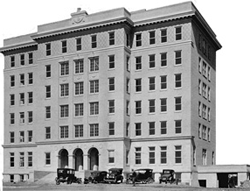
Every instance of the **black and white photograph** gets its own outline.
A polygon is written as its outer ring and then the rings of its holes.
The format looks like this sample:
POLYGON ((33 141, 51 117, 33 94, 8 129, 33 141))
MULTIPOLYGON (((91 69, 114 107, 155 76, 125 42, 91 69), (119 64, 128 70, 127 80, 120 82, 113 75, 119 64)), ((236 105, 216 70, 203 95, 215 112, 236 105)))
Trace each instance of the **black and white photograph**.
POLYGON ((249 32, 249 3, 245 0, 240 1, 190 0, 120 1, 110 0, 102 1, 98 0, 86 1, 81 0, 67 1, 58 1, 5 0, 0 3, 0 107, 0 118, 0 191, 52 190, 127 191, 163 191, 250 190, 250 153, 247 146, 250 134, 250 127, 247 121, 250 107, 250 93, 248 89, 250 65, 247 60, 249 39, 245 33, 249 32))

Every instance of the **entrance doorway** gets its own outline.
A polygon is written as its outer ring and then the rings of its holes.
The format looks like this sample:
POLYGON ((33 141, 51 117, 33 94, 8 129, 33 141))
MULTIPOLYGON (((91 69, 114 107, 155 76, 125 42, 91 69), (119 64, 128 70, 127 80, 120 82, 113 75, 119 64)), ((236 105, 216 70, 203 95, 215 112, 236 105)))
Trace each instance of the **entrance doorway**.
POLYGON ((62 168, 68 167, 68 151, 65 149, 61 149, 59 152, 59 167, 62 168))
POLYGON ((236 186, 238 184, 238 180, 237 173, 217 173, 217 178, 219 183, 218 187, 219 185, 219 188, 227 188, 232 186, 236 186))
POLYGON ((95 148, 91 148, 88 153, 89 159, 89 170, 98 170, 99 168, 99 151, 95 148))
POLYGON ((79 148, 78 148, 73 152, 74 156, 74 165, 75 171, 78 171, 83 169, 83 151, 79 148))

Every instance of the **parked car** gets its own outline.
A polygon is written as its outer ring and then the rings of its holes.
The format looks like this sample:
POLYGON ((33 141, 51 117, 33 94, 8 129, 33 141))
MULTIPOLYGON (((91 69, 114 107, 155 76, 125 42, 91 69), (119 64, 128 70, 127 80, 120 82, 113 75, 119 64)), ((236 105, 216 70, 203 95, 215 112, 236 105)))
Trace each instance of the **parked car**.
POLYGON ((86 184, 91 182, 92 183, 99 183, 104 182, 104 178, 107 176, 107 172, 105 171, 93 171, 92 173, 91 171, 91 176, 87 178, 84 179, 84 183, 86 184))
POLYGON ((178 184, 178 180, 176 179, 175 178, 175 171, 171 169, 163 169, 163 170, 159 178, 159 183, 165 182, 167 185, 167 183, 174 184, 172 183, 178 184))
POLYGON ((146 184, 148 183, 152 183, 154 182, 153 173, 153 169, 138 169, 136 170, 132 173, 128 174, 128 176, 126 182, 127 183, 133 183, 133 178, 134 180, 134 182, 138 183, 142 183, 146 184))
POLYGON ((123 174, 122 176, 123 169, 121 168, 112 168, 110 169, 109 170, 109 171, 107 175, 104 179, 104 182, 109 183, 118 183, 118 182, 122 183, 123 181, 123 174))
POLYGON ((75 175, 75 170, 70 168, 58 168, 57 171, 57 177, 55 179, 57 185, 59 185, 62 181, 63 183, 66 182, 67 184, 76 183, 80 184, 82 183, 82 179, 81 178, 77 178, 75 175))

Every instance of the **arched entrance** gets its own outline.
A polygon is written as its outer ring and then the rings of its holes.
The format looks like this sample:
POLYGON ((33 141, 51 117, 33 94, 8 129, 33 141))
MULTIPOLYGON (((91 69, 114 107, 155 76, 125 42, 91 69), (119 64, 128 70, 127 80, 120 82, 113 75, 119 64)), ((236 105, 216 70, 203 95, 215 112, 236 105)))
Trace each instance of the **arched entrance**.
POLYGON ((83 168, 83 152, 80 148, 76 148, 78 149, 75 149, 73 153, 74 157, 74 167, 76 171, 82 170, 83 168))
POLYGON ((59 167, 63 168, 68 167, 68 151, 65 149, 61 149, 59 152, 59 167))
POLYGON ((99 168, 99 152, 96 148, 92 148, 88 151, 89 161, 89 170, 98 170, 99 168))

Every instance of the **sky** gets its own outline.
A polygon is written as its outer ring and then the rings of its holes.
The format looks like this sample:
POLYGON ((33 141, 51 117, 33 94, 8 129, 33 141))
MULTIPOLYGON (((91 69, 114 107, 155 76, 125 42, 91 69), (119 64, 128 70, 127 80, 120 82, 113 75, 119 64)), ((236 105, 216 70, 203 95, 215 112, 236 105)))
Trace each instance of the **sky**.
MULTIPOLYGON (((193 0, 193 2, 215 33, 223 48, 217 52, 216 85, 216 112, 217 142, 216 151, 217 153, 216 164, 250 164, 250 153, 247 148, 248 139, 250 135, 250 126, 247 122, 250 113, 248 109, 250 106, 250 92, 248 89, 250 65, 247 60, 247 56, 249 52, 250 39, 246 33, 250 34, 249 20, 250 16, 249 5, 248 0, 227 0, 193 0), (244 100, 241 104, 240 100, 244 100)), ((0 4, 0 47, 3 47, 3 39, 31 33, 37 31, 37 26, 70 18, 70 14, 76 11, 78 7, 86 11, 90 14, 115 8, 124 7, 129 11, 133 11, 143 9, 152 9, 177 3, 184 2, 183 0, 163 0, 145 1, 125 0, 121 1, 115 0, 104 0, 106 1, 96 0, 87 1, 81 0, 46 0, 39 1, 29 0, 2 0, 0 4)), ((3 92, 3 80, 4 58, 0 53, 0 92, 3 92)), ((3 115, 0 114, 0 144, 3 145, 3 115)), ((3 150, 0 146, 0 172, 2 172, 3 158, 3 150)), ((0 93, 0 111, 3 111, 3 93, 0 93)))

